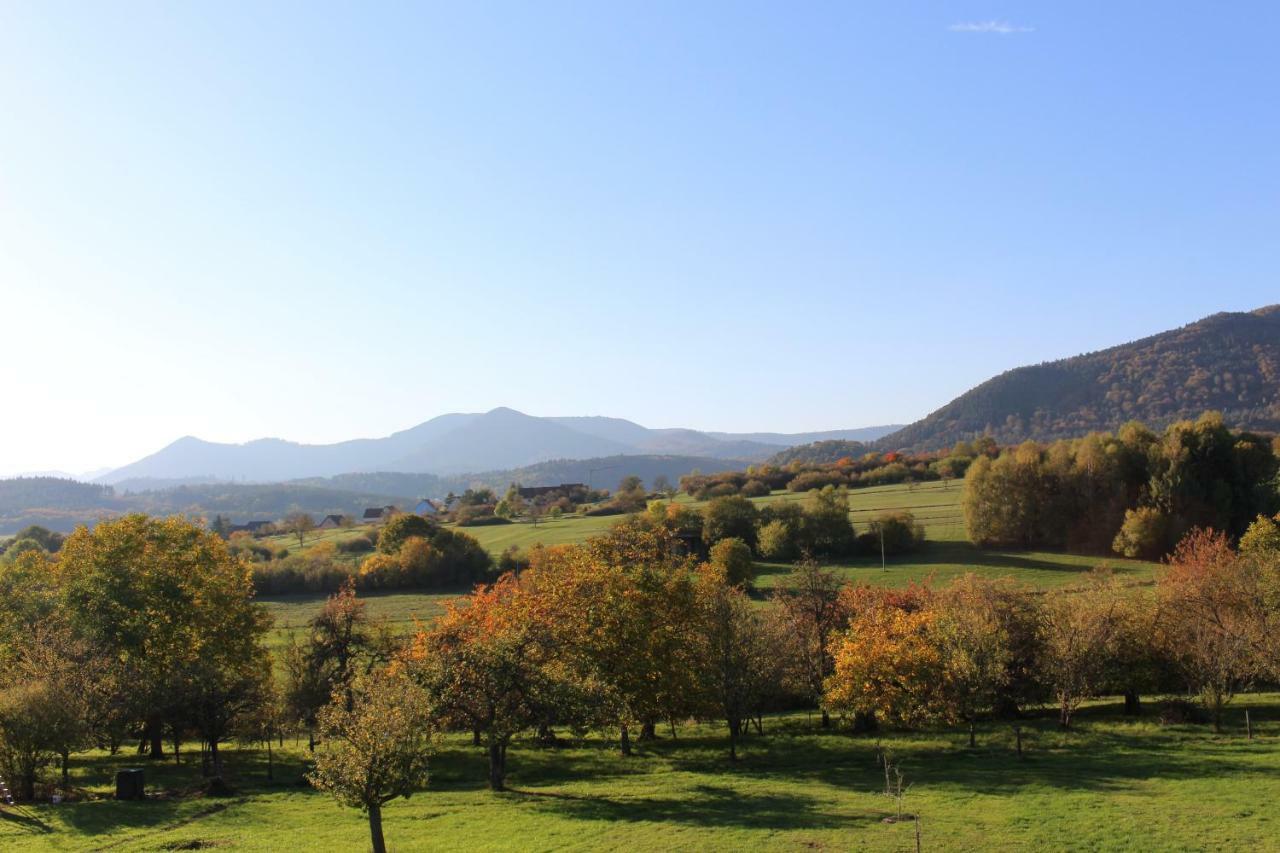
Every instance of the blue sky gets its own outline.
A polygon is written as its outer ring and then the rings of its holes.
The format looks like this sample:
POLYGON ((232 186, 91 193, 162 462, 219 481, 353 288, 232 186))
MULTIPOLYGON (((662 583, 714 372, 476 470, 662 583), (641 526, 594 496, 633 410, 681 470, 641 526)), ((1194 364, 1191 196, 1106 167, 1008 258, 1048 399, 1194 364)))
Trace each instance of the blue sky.
POLYGON ((44 2, 0 5, 0 385, 9 404, 0 423, 0 471, 120 465, 183 434, 234 441, 269 435, 314 442, 388 433, 444 412, 511 406, 533 414, 611 414, 654 426, 793 431, 914 420, 1002 369, 1104 347, 1222 311, 1280 302, 1280 115, 1275 108, 1280 5, 1272 3, 697 3, 67 4, 44 2))

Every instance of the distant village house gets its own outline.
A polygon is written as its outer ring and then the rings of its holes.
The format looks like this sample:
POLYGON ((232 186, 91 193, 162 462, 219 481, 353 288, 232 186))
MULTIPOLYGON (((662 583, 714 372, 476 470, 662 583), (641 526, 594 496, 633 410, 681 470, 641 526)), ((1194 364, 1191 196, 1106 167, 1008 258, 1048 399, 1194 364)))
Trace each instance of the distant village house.
POLYGON ((381 507, 367 508, 362 517, 362 523, 369 524, 380 524, 390 520, 391 518, 400 513, 399 509, 392 505, 381 507))
POLYGON ((332 529, 336 529, 342 527, 346 517, 342 515, 331 514, 325 516, 323 520, 316 525, 317 529, 325 530, 332 529))
POLYGON ((422 499, 414 507, 414 513, 421 516, 429 518, 438 516, 446 510, 441 503, 430 499, 422 499))

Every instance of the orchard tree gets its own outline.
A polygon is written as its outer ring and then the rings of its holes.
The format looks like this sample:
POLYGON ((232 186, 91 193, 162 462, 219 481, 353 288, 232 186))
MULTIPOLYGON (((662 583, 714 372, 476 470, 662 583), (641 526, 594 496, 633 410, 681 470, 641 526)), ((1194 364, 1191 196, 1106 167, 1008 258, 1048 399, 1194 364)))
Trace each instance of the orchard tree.
POLYGON ((386 853, 382 824, 382 808, 396 798, 407 797, 428 783, 428 760, 433 748, 432 724, 425 694, 402 672, 384 669, 362 676, 353 687, 351 702, 343 691, 335 695, 332 702, 320 711, 318 719, 322 743, 309 779, 318 788, 329 792, 341 803, 367 813, 373 853, 386 853))
POLYGON ((1269 597, 1253 572, 1259 564, 1235 554, 1224 534, 1199 529, 1188 534, 1171 555, 1168 566, 1156 580, 1160 606, 1160 628, 1168 651, 1192 692, 1197 693, 1211 715, 1216 730, 1220 731, 1223 711, 1234 695, 1265 671, 1265 656, 1261 653, 1267 638, 1259 633, 1266 623, 1261 620, 1269 597))
POLYGON ((283 529, 297 537, 299 549, 304 545, 306 534, 315 529, 315 521, 309 513, 301 512, 296 512, 287 516, 283 521, 283 529))
POLYGON ((57 568, 65 611, 73 630, 129 674, 137 713, 144 725, 152 760, 163 754, 163 722, 182 697, 183 680, 192 672, 238 672, 261 661, 268 618, 252 603, 253 590, 249 565, 231 556, 225 541, 182 518, 154 519, 142 515, 101 522, 91 531, 81 526, 66 540, 57 568))
POLYGON ((1009 680, 1013 648, 1006 624, 997 608, 992 605, 998 600, 989 587, 990 582, 967 574, 956 580, 935 599, 933 609, 935 614, 931 634, 941 658, 944 696, 949 708, 948 716, 966 722, 969 728, 969 747, 976 747, 975 722, 979 716, 995 708, 1009 680))
POLYGON ((709 715, 714 714, 726 722, 729 734, 729 758, 737 761, 737 742, 745 732, 745 725, 757 713, 773 679, 763 665, 767 657, 776 657, 776 649, 763 618, 744 593, 713 567, 705 566, 700 570, 696 585, 696 602, 699 616, 694 641, 696 645, 696 659, 700 668, 699 680, 709 715))
POLYGON ((429 631, 419 631, 405 657, 414 680, 425 689, 433 717, 445 725, 478 733, 487 748, 489 759, 489 786, 496 791, 505 790, 507 749, 513 736, 553 716, 565 701, 564 678, 556 665, 551 635, 513 575, 506 575, 491 587, 478 590, 466 599, 446 604, 446 611, 429 631))
POLYGON ((1120 591, 1114 577, 1106 573, 1095 573, 1082 588, 1057 590, 1046 595, 1043 612, 1043 647, 1042 664, 1043 676, 1055 695, 1059 709, 1059 726, 1069 730, 1075 712, 1084 700, 1099 695, 1111 670, 1114 651, 1113 645, 1121 626, 1120 591))
MULTIPOLYGON (((840 584, 834 573, 821 569, 815 560, 805 560, 794 568, 786 582, 776 592, 782 617, 787 627, 785 637, 793 680, 814 706, 821 703, 823 686, 833 669, 833 661, 829 647, 831 636, 847 622, 848 614, 841 605, 839 594, 840 584)), ((824 707, 821 713, 822 727, 830 726, 830 715, 824 707)))
POLYGON ((835 635, 832 640, 834 667, 825 684, 824 708, 850 718, 868 712, 892 721, 913 725, 949 719, 952 708, 946 693, 944 660, 932 635, 937 614, 929 607, 901 606, 907 601, 897 599, 895 594, 863 590, 864 603, 856 608, 847 630, 835 635))

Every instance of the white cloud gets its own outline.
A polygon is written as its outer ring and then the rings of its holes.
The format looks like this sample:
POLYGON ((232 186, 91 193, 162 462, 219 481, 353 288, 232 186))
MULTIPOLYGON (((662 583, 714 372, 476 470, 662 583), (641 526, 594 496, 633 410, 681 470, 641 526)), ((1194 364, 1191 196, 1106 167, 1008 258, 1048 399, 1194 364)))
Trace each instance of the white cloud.
POLYGON ((950 25, 949 29, 954 32, 1006 35, 1033 32, 1035 28, 1015 25, 1008 21, 994 20, 962 22, 950 25))

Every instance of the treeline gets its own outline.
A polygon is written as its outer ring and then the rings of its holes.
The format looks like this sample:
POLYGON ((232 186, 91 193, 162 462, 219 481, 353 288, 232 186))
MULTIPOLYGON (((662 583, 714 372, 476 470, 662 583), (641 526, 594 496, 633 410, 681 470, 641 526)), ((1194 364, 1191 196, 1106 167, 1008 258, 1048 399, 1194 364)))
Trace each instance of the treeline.
MULTIPOLYGON (((794 448, 789 453, 790 461, 780 465, 771 463, 748 467, 744 470, 710 474, 694 473, 680 478, 680 490, 698 500, 735 495, 758 497, 783 489, 794 492, 804 492, 829 486, 856 488, 942 480, 964 477, 969 467, 978 456, 997 456, 1000 450, 992 439, 983 438, 970 442, 959 442, 949 451, 919 454, 868 451, 858 442, 830 441, 804 447, 821 449, 820 445, 838 445, 842 451, 852 445, 856 453, 846 454, 827 460, 827 452, 810 453, 803 448, 794 448)), ((787 453, 773 459, 788 457, 787 453)))
POLYGON ((1272 438, 1229 430, 1218 414, 1208 413, 1196 421, 1175 422, 1159 435, 1139 423, 1128 424, 1115 434, 1102 433, 1041 445, 1030 441, 1001 453, 998 458, 979 457, 966 477, 963 506, 971 541, 984 546, 1055 547, 1090 553, 1113 551, 1130 557, 1157 558, 1166 554, 1193 528, 1210 528, 1237 540, 1258 515, 1270 516, 1280 509, 1280 493, 1277 489, 1277 444, 1272 438))

